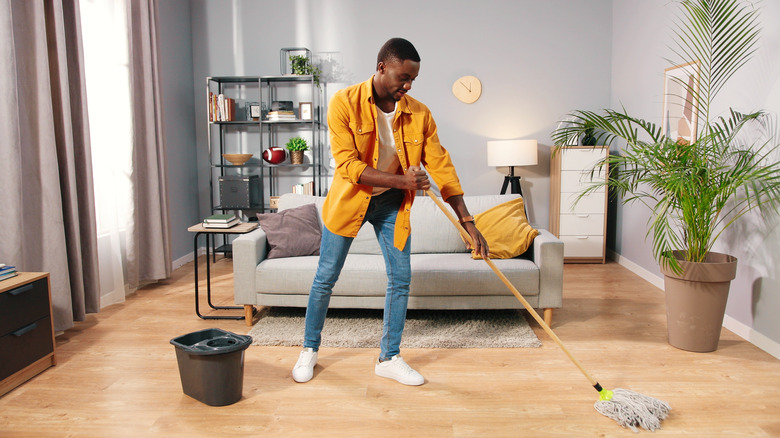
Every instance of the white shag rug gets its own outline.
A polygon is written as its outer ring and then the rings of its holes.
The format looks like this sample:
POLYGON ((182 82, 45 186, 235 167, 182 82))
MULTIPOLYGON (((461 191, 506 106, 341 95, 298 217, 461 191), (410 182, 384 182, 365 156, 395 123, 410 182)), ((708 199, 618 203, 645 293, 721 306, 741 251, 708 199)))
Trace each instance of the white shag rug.
MULTIPOLYGON (((401 348, 534 348, 542 345, 525 319, 523 310, 408 310, 401 348)), ((378 348, 382 330, 382 310, 370 309, 329 309, 322 335, 321 347, 362 348, 378 348)), ((303 341, 305 308, 294 308, 273 307, 262 309, 258 321, 248 333, 253 339, 252 345, 267 346, 301 346, 303 341)))

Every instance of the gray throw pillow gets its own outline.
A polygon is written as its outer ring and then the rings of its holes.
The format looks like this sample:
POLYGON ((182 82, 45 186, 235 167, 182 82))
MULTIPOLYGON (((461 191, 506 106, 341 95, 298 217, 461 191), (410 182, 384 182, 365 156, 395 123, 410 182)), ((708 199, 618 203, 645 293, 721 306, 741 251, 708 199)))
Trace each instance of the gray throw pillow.
POLYGON ((257 214, 259 226, 263 229, 266 234, 269 248, 267 258, 277 258, 314 255, 319 255, 321 236, 321 230, 319 218, 314 203, 273 213, 257 214))

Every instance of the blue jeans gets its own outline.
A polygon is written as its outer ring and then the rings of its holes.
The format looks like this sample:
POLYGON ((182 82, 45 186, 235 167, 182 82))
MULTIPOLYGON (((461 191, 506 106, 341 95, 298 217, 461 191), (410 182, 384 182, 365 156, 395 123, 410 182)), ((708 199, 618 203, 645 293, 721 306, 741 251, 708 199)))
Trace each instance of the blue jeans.
MULTIPOLYGON (((388 359, 400 353, 401 338, 405 323, 411 275, 410 260, 410 239, 406 242, 403 252, 394 247, 394 230, 397 214, 403 200, 404 192, 399 190, 390 190, 371 199, 364 221, 372 224, 384 257, 388 280, 384 311, 382 336, 380 342, 380 360, 388 359)), ((353 238, 336 235, 323 226, 319 263, 309 297, 305 320, 304 348, 312 348, 317 351, 321 341, 321 332, 324 325, 331 294, 342 269, 353 238)))

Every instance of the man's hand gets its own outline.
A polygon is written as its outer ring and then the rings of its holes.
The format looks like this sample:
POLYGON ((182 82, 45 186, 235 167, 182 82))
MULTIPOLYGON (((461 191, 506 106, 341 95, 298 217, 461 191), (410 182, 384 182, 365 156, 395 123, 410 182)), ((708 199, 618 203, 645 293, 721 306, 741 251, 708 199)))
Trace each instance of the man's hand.
MULTIPOLYGON (((466 222, 461 224, 469 235, 474 243, 473 245, 469 245, 470 249, 474 249, 476 253, 486 259, 489 255, 489 250, 488 245, 485 239, 473 222, 466 222)), ((455 195, 447 199, 447 201, 458 216, 460 218, 471 216, 466 206, 462 195, 455 195)))
POLYGON ((431 186, 430 182, 426 173, 418 166, 410 166, 407 170, 403 177, 404 186, 403 189, 410 190, 428 190, 431 186))
POLYGON ((476 254, 478 254, 484 259, 489 258, 489 248, 487 243, 484 237, 479 230, 478 230, 473 222, 467 222, 463 224, 464 228, 469 234, 474 244, 473 248, 476 254))

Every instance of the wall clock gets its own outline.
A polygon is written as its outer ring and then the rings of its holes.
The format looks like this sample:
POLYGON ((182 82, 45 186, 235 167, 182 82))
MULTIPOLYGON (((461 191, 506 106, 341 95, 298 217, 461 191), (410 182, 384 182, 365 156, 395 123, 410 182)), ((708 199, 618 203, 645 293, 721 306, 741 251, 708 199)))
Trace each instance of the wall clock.
POLYGON ((461 101, 468 104, 476 102, 481 95, 482 89, 482 85, 479 79, 474 76, 464 76, 454 81, 452 88, 452 91, 455 97, 461 101))

